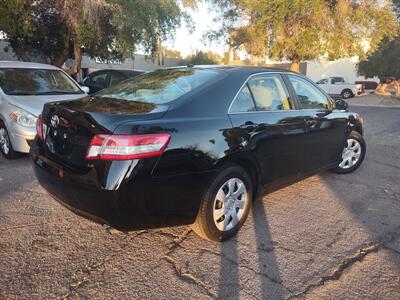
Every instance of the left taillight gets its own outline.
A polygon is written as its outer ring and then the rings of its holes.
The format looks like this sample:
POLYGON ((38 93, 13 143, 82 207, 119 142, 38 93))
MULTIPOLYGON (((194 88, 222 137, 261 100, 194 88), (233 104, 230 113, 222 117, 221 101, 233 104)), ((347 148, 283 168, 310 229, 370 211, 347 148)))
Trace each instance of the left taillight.
POLYGON ((43 124, 42 115, 39 115, 37 119, 36 127, 37 131, 38 138, 43 141, 44 140, 43 129, 43 124))
POLYGON ((157 134, 129 135, 111 135, 97 134, 92 138, 86 158, 90 160, 100 159, 101 160, 128 160, 146 158, 161 155, 167 146, 170 140, 170 134, 166 133, 161 133, 157 134))

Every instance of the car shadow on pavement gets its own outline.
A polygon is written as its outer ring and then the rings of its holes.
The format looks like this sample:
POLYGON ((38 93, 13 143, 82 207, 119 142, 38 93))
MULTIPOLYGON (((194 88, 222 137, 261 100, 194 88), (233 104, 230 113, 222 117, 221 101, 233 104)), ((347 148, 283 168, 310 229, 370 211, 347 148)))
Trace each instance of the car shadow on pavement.
MULTIPOLYGON (((239 254, 239 245, 237 237, 222 243, 221 246, 220 271, 218 294, 218 299, 228 299, 232 300, 239 299, 241 290, 245 293, 249 293, 249 290, 253 290, 255 297, 263 299, 283 299, 284 293, 276 257, 274 250, 274 244, 269 227, 269 223, 262 199, 256 199, 252 206, 252 219, 255 236, 256 245, 248 244, 250 249, 256 249, 256 257, 258 268, 254 270, 250 263, 253 253, 246 253, 241 249, 239 254), (241 280, 243 273, 251 273, 257 276, 244 276, 250 280, 241 280), (241 287, 241 283, 245 285, 241 287)), ((254 237, 243 239, 243 235, 239 235, 239 240, 247 245, 248 242, 254 241, 254 237)))

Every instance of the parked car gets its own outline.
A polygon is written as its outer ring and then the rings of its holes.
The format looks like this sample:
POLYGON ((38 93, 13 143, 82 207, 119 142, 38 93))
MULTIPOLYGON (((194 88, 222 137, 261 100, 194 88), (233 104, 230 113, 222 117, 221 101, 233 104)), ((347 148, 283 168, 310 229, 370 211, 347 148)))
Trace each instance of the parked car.
POLYGON ((348 112, 346 102, 340 98, 336 103, 310 80, 298 74, 265 68, 217 67, 190 67, 160 70, 140 76, 99 92, 93 96, 71 101, 46 104, 42 114, 38 119, 38 135, 31 148, 31 157, 36 175, 40 183, 55 199, 79 214, 122 230, 189 224, 193 224, 194 231, 206 239, 221 241, 232 237, 245 222, 255 196, 278 188, 321 171, 330 169, 338 173, 348 173, 357 169, 363 161, 366 149, 363 137, 362 118, 356 113, 348 112))
POLYGON ((354 84, 346 83, 343 77, 330 77, 328 78, 323 78, 317 82, 318 86, 328 94, 333 97, 342 97, 345 99, 347 99, 363 93, 363 88, 362 84, 354 84))
POLYGON ((92 94, 99 91, 103 89, 114 85, 118 83, 127 79, 132 78, 144 73, 144 71, 135 70, 115 69, 104 69, 106 70, 101 70, 90 73, 83 81, 83 85, 88 86, 90 91, 88 93, 92 94))
POLYGON ((10 62, 0 61, 0 151, 6 159, 11 159, 20 157, 22 153, 29 153, 29 147, 36 134, 36 123, 37 117, 43 109, 43 105, 50 101, 60 101, 81 98, 86 95, 85 91, 85 87, 80 87, 70 76, 60 69, 54 66, 43 64, 19 62, 10 62))
POLYGON ((361 84, 363 87, 363 91, 366 93, 371 93, 375 91, 378 86, 378 83, 374 81, 370 80, 366 80, 362 81, 358 81, 354 82, 357 84, 361 84))

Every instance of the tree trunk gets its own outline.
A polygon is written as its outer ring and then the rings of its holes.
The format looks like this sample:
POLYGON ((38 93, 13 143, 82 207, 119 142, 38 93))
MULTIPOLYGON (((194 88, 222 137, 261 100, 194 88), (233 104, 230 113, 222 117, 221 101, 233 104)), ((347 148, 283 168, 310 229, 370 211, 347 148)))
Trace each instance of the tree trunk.
POLYGON ((64 63, 68 58, 69 54, 67 50, 65 50, 65 51, 58 56, 57 56, 52 59, 50 59, 50 64, 51 64, 60 68, 61 68, 64 63))
POLYGON ((24 49, 23 49, 16 47, 12 47, 15 53, 18 58, 19 59, 25 62, 30 62, 31 60, 29 56, 24 49))
POLYGON ((298 58, 293 58, 290 66, 290 71, 299 72, 300 72, 300 59, 298 58))
POLYGON ((80 72, 81 68, 82 56, 80 44, 75 40, 74 41, 74 52, 75 62, 74 71, 74 75, 76 75, 76 80, 78 81, 82 80, 80 72))

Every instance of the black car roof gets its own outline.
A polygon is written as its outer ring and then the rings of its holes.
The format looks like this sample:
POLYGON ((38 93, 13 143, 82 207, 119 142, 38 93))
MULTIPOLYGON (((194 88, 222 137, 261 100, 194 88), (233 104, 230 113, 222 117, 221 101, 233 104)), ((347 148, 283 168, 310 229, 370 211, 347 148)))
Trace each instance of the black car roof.
MULTIPOLYGON (((182 68, 206 69, 220 70, 229 73, 241 73, 244 75, 249 75, 262 72, 283 72, 288 73, 299 74, 299 73, 284 69, 269 67, 264 67, 246 66, 214 65, 192 65, 194 66, 181 67, 182 68)), ((175 67, 175 68, 179 68, 179 67, 175 67)))
POLYGON ((101 72, 111 72, 109 71, 121 73, 127 76, 132 76, 140 74, 145 73, 145 71, 139 70, 121 69, 102 69, 90 73, 89 75, 95 74, 101 72))

